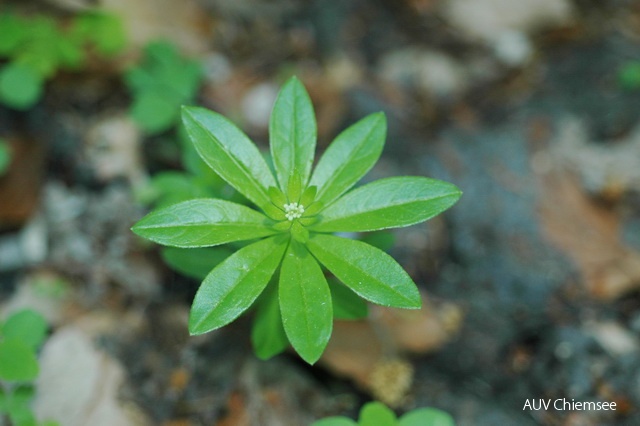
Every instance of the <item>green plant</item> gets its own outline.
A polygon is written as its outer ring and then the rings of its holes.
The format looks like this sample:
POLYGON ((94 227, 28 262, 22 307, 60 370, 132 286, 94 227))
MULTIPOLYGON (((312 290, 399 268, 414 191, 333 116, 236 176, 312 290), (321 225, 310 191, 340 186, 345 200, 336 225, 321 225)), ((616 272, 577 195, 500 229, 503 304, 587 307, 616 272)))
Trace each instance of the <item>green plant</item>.
POLYGON ((7 170, 11 161, 11 152, 9 147, 7 143, 0 137, 0 176, 2 176, 7 170))
POLYGON ((620 69, 618 73, 618 80, 619 84, 623 89, 630 90, 636 90, 640 88, 640 61, 630 61, 623 65, 620 69))
POLYGON ((170 129, 177 123, 180 115, 180 106, 193 100, 201 83, 202 77, 202 69, 199 63, 182 57, 174 46, 167 42, 153 42, 146 46, 142 63, 130 69, 125 75, 125 81, 134 97, 130 113, 133 118, 144 131, 150 134, 160 133, 170 129))
POLYGON ((0 389, 0 414, 7 414, 14 426, 56 425, 52 422, 37 423, 29 405, 34 395, 34 388, 31 382, 37 377, 39 369, 36 352, 46 336, 47 324, 43 317, 35 311, 29 310, 22 310, 10 316, 0 327, 0 389))
POLYGON ((359 420, 356 422, 346 417, 341 416, 331 417, 316 421, 310 426, 455 426, 453 418, 445 412, 434 408, 422 408, 414 410, 405 414, 398 419, 393 411, 384 405, 378 402, 371 402, 364 405, 360 412, 359 420))
POLYGON ((270 142, 273 171, 247 136, 224 117, 202 108, 183 107, 183 122, 199 155, 217 174, 262 211, 220 199, 197 199, 183 202, 151 212, 131 228, 137 234, 160 244, 182 248, 205 247, 253 240, 220 263, 206 276, 193 301, 189 322, 189 333, 196 335, 216 329, 233 321, 256 302, 257 306, 252 339, 258 356, 267 358, 284 350, 289 342, 305 361, 313 364, 320 357, 330 337, 334 318, 331 287, 339 286, 333 297, 354 299, 352 292, 373 303, 402 308, 420 308, 421 300, 417 287, 402 267, 383 251, 363 242, 331 235, 335 232, 365 232, 412 225, 427 220, 452 206, 462 194, 453 184, 423 177, 397 177, 378 180, 348 192, 377 161, 383 148, 386 132, 386 120, 382 113, 373 114, 344 130, 329 147, 311 173, 316 141, 316 124, 313 108, 306 90, 295 77, 280 90, 270 121, 270 142), (328 283, 320 263, 342 283, 328 283), (279 279, 272 279, 278 269, 279 279))
POLYGON ((88 50, 94 48, 96 52, 104 56, 109 56, 119 52, 124 46, 124 33, 120 20, 110 15, 98 12, 89 12, 76 16, 65 31, 54 18, 43 16, 24 17, 8 12, 1 12, 0 17, 0 58, 6 58, 10 61, 0 69, 0 102, 13 108, 22 110, 30 108, 38 101, 42 94, 45 81, 50 78, 60 69, 77 70, 85 64, 88 50))

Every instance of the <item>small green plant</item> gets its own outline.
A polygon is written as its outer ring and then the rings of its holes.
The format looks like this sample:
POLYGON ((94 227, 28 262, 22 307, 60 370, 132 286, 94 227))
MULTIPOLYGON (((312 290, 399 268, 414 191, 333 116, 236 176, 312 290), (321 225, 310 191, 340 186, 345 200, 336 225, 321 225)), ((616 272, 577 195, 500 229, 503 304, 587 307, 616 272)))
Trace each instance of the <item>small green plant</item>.
POLYGON ((630 90, 635 90, 640 89, 640 61, 630 61, 621 67, 618 73, 618 78, 619 84, 623 89, 630 90))
POLYGON ((153 42, 146 46, 143 59, 140 65, 134 67, 125 74, 125 81, 134 98, 130 113, 133 118, 144 131, 150 134, 160 133, 170 129, 177 124, 180 116, 180 105, 192 102, 202 81, 203 72, 199 63, 182 57, 171 43, 163 42, 153 42))
POLYGON ((5 140, 0 137, 0 177, 6 172, 9 167, 11 160, 11 152, 9 147, 5 140))
POLYGON ((7 415, 15 426, 53 426, 57 423, 48 421, 41 423, 37 422, 31 410, 30 405, 35 391, 31 382, 37 377, 39 370, 36 354, 46 335, 47 325, 43 317, 35 311, 29 310, 22 310, 10 316, 0 327, 0 389, 0 414, 7 415))
POLYGON ((10 61, 0 69, 0 102, 15 109, 25 110, 33 106, 41 97, 45 81, 53 76, 60 69, 77 70, 85 64, 88 52, 94 49, 100 55, 108 57, 119 52, 124 46, 125 37, 122 25, 118 19, 110 15, 98 12, 89 12, 77 16, 66 29, 62 28, 54 18, 43 16, 24 17, 8 12, 1 12, 0 17, 0 58, 5 58, 10 61))
POLYGON ((386 120, 382 113, 371 114, 341 133, 325 152, 312 174, 316 137, 316 121, 310 98, 300 82, 292 77, 281 90, 275 103, 270 122, 271 169, 256 147, 243 132, 221 115, 198 107, 183 107, 183 122, 199 155, 214 171, 260 210, 224 200, 202 198, 183 202, 151 212, 131 228, 137 234, 160 244, 182 248, 206 247, 243 241, 251 241, 220 263, 206 276, 193 301, 188 328, 192 335, 201 334, 229 324, 258 301, 252 339, 258 356, 267 358, 284 350, 288 341, 303 359, 312 364, 318 360, 330 338, 334 316, 332 298, 354 299, 352 292, 371 302, 387 306, 415 309, 421 306, 421 298, 416 285, 402 267, 383 251, 361 241, 330 235, 336 232, 365 232, 412 225, 426 220, 449 208, 459 199, 461 192, 453 184, 423 177, 396 177, 377 180, 348 192, 376 163, 382 151, 386 133, 386 120), (321 264, 342 283, 328 282, 321 268, 321 264))
POLYGON ((393 411, 384 405, 378 402, 371 402, 364 405, 360 412, 359 420, 356 422, 346 417, 341 416, 331 417, 314 422, 311 426, 456 426, 453 419, 447 412, 432 408, 422 408, 414 410, 405 414, 398 419, 393 411))

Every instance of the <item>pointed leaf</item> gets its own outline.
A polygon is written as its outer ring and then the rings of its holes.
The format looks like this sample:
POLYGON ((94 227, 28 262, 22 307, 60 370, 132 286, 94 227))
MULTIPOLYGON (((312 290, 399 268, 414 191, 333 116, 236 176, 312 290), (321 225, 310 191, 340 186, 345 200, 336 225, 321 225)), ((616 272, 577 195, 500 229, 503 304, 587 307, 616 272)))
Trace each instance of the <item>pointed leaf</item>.
POLYGON ((455 426, 455 423, 451 415, 443 411, 433 408, 423 408, 421 409, 414 410, 402 416, 399 421, 398 426, 455 426))
POLYGON ((258 305, 253 324, 251 338, 255 353, 261 359, 266 360, 280 353, 286 349, 289 343, 283 327, 278 297, 278 287, 276 282, 269 285, 258 301, 258 305))
POLYGON ((278 95, 271 115, 269 128, 271 153, 279 184, 282 190, 286 190, 291 174, 297 173, 303 186, 308 182, 310 172, 313 161, 316 143, 317 130, 315 116, 312 104, 308 94, 304 87, 298 79, 293 77, 283 86, 278 95))
POLYGON ((213 269, 203 282, 195 296, 191 309, 189 321, 189 332, 193 335, 201 334, 221 327, 233 321, 251 305, 264 289, 281 261, 286 245, 279 236, 276 236, 256 242, 239 250, 213 269))
POLYGON ((313 255, 342 282, 363 298, 381 305, 402 308, 419 308, 421 304, 420 294, 414 282, 398 263, 389 255, 378 249, 360 241, 320 234, 313 234, 306 245, 313 255))
POLYGON ((320 159, 311 178, 309 185, 316 185, 318 189, 316 199, 327 205, 349 189, 367 173, 377 161, 382 151, 386 135, 386 119, 383 113, 376 113, 368 116, 354 124, 342 132, 328 148, 320 159))
POLYGON ((330 291, 323 273, 317 262, 309 253, 303 245, 292 241, 283 259, 279 284, 279 296, 283 322, 287 336, 294 348, 303 359, 311 364, 315 363, 320 357, 331 335, 333 317, 330 291))
POLYGON ((132 231, 138 235, 160 244, 183 248, 213 246, 230 242, 252 239, 271 235, 276 233, 266 225, 270 222, 268 218, 259 212, 242 205, 222 200, 212 199, 196 199, 176 204, 150 213, 132 227, 132 231))
POLYGON ((243 132, 223 116, 203 108, 193 107, 183 107, 182 114, 184 125, 199 154, 208 165, 226 181, 239 192, 260 207, 269 203, 268 188, 276 185, 274 177, 258 149, 243 132))
POLYGON ((375 181, 356 189, 345 195, 322 211, 322 218, 312 229, 319 232, 360 232, 407 226, 422 222, 442 212, 452 206, 461 197, 461 192, 455 185, 438 180, 421 177, 393 177, 375 181))

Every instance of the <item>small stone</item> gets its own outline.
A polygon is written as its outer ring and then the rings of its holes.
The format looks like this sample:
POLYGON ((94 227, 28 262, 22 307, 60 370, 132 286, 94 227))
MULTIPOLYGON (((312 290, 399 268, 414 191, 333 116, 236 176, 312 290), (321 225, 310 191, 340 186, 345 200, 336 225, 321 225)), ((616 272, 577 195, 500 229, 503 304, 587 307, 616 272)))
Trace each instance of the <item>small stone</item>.
POLYGON ((244 97, 242 101, 242 112, 248 124, 258 129, 267 129, 272 109, 278 93, 278 87, 270 83, 260 83, 249 90, 244 97))
POLYGON ((385 56, 379 65, 380 73, 383 78, 400 86, 413 87, 440 98, 452 97, 462 92, 467 86, 467 76, 465 70, 457 61, 441 52, 416 48, 408 48, 396 51, 385 56))
POLYGON ((509 66, 516 67, 524 65, 531 57, 533 53, 533 47, 527 35, 520 31, 507 30, 499 34, 492 45, 496 56, 502 63, 509 66))
POLYGON ((574 14, 572 3, 567 0, 451 0, 445 4, 444 17, 455 27, 469 36, 489 43, 494 42, 506 31, 515 31, 526 33, 545 27, 564 24, 571 20, 574 14))
POLYGON ((95 347, 92 342, 90 335, 77 326, 71 325, 62 328, 55 332, 44 345, 40 359, 40 373, 36 385, 38 391, 33 406, 37 417, 41 419, 51 419, 68 426, 82 426, 86 425, 99 426, 135 426, 149 424, 139 410, 131 405, 123 405, 119 398, 119 391, 124 382, 124 370, 117 361, 95 347))

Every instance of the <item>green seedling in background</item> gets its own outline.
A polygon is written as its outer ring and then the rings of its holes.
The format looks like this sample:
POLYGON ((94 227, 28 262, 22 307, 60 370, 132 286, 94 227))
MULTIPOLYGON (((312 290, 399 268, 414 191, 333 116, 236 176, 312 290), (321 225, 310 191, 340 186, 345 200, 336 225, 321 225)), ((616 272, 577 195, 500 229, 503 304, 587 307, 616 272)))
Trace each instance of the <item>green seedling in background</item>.
POLYGON ((636 61, 632 61, 625 64, 619 71, 618 76, 618 80, 620 85, 623 89, 630 90, 635 90, 640 89, 640 62, 636 61))
POLYGON ((315 422, 310 426, 455 426, 453 418, 447 413, 437 409, 431 408, 422 408, 414 410, 405 414, 398 419, 393 411, 384 405, 378 402, 372 402, 364 405, 361 410, 358 422, 342 416, 330 417, 315 422))
POLYGON ((293 77, 281 90, 275 103, 270 122, 270 142, 273 171, 247 136, 223 116, 203 108, 183 107, 184 125, 199 155, 223 179, 251 202, 257 209, 225 200, 204 198, 182 202, 150 213, 132 228, 135 233, 160 244, 182 248, 206 247, 253 240, 220 263, 206 276, 196 295, 191 308, 189 330, 192 335, 202 334, 230 323, 251 307, 261 294, 254 323, 253 342, 259 355, 267 357, 285 350, 288 340, 303 359, 312 365, 319 359, 331 335, 334 316, 331 290, 320 265, 324 266, 344 287, 341 291, 354 293, 368 301, 386 306, 415 309, 421 306, 420 294, 414 282, 396 261, 383 251, 363 242, 331 235, 336 232, 368 232, 420 223, 451 207, 462 194, 453 184, 423 177, 398 177, 381 179, 349 191, 376 163, 382 151, 386 134, 386 119, 382 113, 372 114, 346 129, 328 148, 312 173, 317 131, 313 107, 305 88, 293 77))
POLYGON ((150 134, 157 134, 170 129, 176 125, 180 116, 180 105, 192 102, 202 81, 202 68, 198 62, 183 58, 172 44, 164 42, 153 42, 146 47, 142 63, 128 71, 125 76, 125 81, 134 97, 131 113, 132 117, 144 131, 150 134))
POLYGON ((9 63, 0 68, 0 102, 15 109, 25 110, 33 106, 42 96, 45 81, 53 76, 60 70, 77 70, 86 64, 87 53, 94 49, 99 54, 106 57, 119 53, 125 44, 124 30, 119 19, 110 15, 97 12, 89 12, 76 16, 67 29, 63 29, 54 18, 44 16, 24 17, 3 11, 0 15, 0 57, 8 59, 9 63))
POLYGON ((54 426, 55 422, 37 423, 30 407, 35 391, 31 382, 37 377, 39 370, 36 354, 46 335, 47 325, 43 317, 35 311, 29 310, 22 310, 10 316, 0 327, 0 389, 0 414, 6 414, 15 426, 54 426))
POLYGON ((5 140, 0 137, 0 177, 8 170, 11 160, 11 152, 9 147, 5 140))

